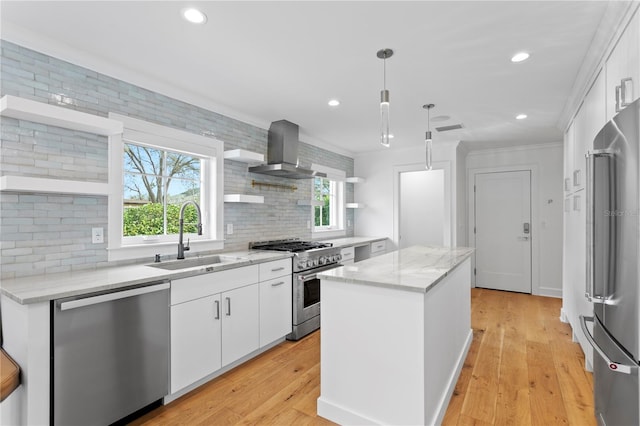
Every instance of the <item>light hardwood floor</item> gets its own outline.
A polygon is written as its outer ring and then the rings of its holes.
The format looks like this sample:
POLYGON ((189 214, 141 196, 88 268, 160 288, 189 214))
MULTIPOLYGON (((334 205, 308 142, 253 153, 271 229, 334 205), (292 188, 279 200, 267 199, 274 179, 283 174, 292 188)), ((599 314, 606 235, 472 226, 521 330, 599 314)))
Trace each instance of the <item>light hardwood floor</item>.
MULTIPOLYGON (((558 299, 472 288, 472 325, 474 336, 471 347, 444 419, 443 425, 566 425, 586 426, 594 424, 591 374, 584 371, 584 359, 579 346, 571 341, 571 328, 558 320, 562 300, 558 299)), ((136 425, 224 425, 228 424, 327 425, 332 423, 316 415, 316 400, 320 393, 320 332, 318 331, 297 342, 285 342, 177 400, 153 411, 132 423, 136 425)))

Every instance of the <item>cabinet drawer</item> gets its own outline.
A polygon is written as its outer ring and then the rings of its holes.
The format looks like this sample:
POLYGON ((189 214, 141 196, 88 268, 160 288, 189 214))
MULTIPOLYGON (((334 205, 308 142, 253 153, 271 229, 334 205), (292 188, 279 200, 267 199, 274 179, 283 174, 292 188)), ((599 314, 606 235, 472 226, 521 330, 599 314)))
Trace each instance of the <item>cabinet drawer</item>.
POLYGON ((259 277, 260 281, 266 281, 275 278, 292 274, 292 260, 289 258, 281 260, 259 264, 259 277))
POLYGON ((173 280, 171 284, 171 305, 177 304, 237 288, 258 282, 258 265, 243 267, 222 271, 173 280))
POLYGON ((346 247, 341 249, 341 251, 342 261, 346 261, 353 260, 355 256, 355 249, 352 245, 351 247, 346 247))
POLYGON ((386 249, 386 242, 387 241, 383 240, 382 241, 378 241, 374 242, 371 243, 371 248, 370 250, 371 254, 378 254, 383 253, 386 249))

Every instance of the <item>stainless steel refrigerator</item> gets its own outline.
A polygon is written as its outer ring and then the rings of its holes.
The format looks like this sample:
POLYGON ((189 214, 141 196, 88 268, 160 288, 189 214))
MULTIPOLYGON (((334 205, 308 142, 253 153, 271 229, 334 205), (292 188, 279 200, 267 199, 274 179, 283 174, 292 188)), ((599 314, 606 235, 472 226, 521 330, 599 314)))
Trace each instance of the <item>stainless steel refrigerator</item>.
POLYGON ((640 359, 639 275, 640 260, 639 244, 640 236, 639 171, 640 101, 636 101, 617 114, 597 135, 591 152, 587 156, 587 281, 586 296, 593 304, 593 317, 581 317, 582 327, 588 340, 594 349, 594 389, 596 419, 600 425, 640 425, 638 366, 640 359))

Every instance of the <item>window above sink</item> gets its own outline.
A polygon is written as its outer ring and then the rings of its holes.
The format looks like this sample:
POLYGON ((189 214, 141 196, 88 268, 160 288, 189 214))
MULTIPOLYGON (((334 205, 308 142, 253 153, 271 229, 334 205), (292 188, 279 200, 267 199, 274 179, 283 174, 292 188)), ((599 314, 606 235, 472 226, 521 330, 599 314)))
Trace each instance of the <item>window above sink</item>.
POLYGON ((109 224, 109 261, 146 257, 159 253, 165 255, 176 252, 178 237, 177 213, 185 201, 197 201, 202 211, 203 236, 198 236, 194 229, 189 228, 189 205, 185 213, 185 238, 195 250, 214 250, 223 248, 222 218, 223 214, 223 142, 216 139, 111 113, 110 118, 124 122, 124 134, 110 137, 109 144, 110 171, 109 224))

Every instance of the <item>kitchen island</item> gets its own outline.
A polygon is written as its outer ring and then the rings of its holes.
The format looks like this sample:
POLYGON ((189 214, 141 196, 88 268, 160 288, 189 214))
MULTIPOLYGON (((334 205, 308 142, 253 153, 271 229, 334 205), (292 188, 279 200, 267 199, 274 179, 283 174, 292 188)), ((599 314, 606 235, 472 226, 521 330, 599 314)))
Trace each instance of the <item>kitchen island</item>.
POLYGON ((440 424, 442 420, 472 339, 470 320, 470 258, 473 249, 467 248, 425 247, 415 246, 319 274, 321 281, 321 394, 318 400, 318 415, 341 424, 440 424))

